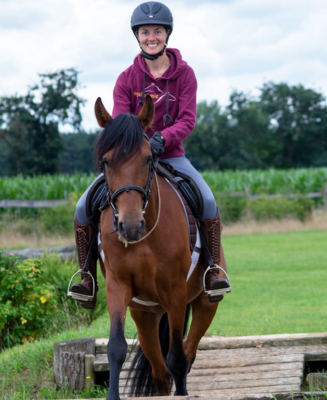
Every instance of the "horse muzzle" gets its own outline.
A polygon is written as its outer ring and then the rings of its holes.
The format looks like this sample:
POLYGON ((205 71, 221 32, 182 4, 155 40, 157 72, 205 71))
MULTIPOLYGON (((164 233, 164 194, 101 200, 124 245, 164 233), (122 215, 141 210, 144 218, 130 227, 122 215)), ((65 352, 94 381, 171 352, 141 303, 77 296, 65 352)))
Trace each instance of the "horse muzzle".
POLYGON ((143 217, 141 220, 135 223, 136 222, 133 223, 125 221, 119 221, 118 226, 118 230, 120 235, 128 242, 135 241, 139 240, 145 228, 145 221, 143 217))

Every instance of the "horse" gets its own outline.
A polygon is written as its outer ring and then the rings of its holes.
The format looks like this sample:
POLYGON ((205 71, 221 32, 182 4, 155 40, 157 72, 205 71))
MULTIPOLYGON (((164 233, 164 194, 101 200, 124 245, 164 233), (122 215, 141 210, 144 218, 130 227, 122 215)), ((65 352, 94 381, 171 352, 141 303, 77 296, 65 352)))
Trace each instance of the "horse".
POLYGON ((95 160, 102 165, 108 189, 107 196, 111 207, 107 208, 102 212, 100 222, 100 232, 104 258, 103 274, 105 278, 107 304, 110 320, 110 333, 107 351, 110 368, 109 388, 106 400, 119 400, 119 375, 127 354, 127 344, 124 333, 127 306, 137 328, 140 349, 132 365, 134 372, 129 393, 139 396, 158 395, 170 395, 173 380, 176 390, 174 395, 187 395, 186 378, 195 359, 199 342, 209 327, 216 313, 218 303, 210 303, 203 290, 204 260, 202 254, 189 280, 187 277, 191 263, 191 256, 188 227, 182 204, 173 189, 167 181, 156 173, 155 162, 145 130, 151 125, 155 111, 154 102, 148 94, 138 117, 131 114, 120 114, 113 119, 104 106, 99 97, 95 104, 95 115, 102 130, 95 145, 95 160), (187 312, 191 305, 192 311, 192 320, 185 342, 184 335, 187 323, 187 312))

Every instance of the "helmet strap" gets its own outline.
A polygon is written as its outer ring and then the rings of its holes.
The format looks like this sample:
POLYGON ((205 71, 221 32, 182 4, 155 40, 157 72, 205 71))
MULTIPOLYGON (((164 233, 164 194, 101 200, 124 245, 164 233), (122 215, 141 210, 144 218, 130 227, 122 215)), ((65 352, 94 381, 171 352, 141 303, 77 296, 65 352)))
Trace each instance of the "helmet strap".
POLYGON ((167 43, 165 43, 165 45, 163 49, 158 53, 154 55, 147 54, 142 48, 140 43, 141 52, 142 50, 141 56, 149 60, 155 60, 157 59, 164 54, 165 50, 167 46, 167 43))

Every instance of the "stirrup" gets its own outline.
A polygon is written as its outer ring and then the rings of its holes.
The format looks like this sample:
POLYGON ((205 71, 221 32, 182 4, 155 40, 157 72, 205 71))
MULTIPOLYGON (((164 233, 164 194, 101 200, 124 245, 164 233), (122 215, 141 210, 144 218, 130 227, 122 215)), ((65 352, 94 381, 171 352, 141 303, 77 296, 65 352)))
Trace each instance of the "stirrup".
POLYGON ((95 291, 95 281, 92 275, 89 271, 85 271, 82 269, 80 269, 73 275, 69 283, 67 294, 68 297, 71 297, 76 300, 85 301, 94 301, 95 291), (93 286, 93 292, 92 296, 88 295, 85 295, 73 292, 70 290, 72 285, 72 282, 74 278, 78 273, 82 273, 90 275, 92 280, 93 286))
POLYGON ((213 269, 217 269, 223 271, 224 274, 226 275, 228 284, 230 285, 230 282, 227 273, 221 267, 216 264, 215 263, 213 267, 208 266, 207 270, 205 272, 203 277, 203 281, 204 293, 210 298, 221 296, 222 296, 227 293, 231 292, 231 287, 219 289, 211 290, 206 290, 205 281, 206 274, 211 270, 213 269))

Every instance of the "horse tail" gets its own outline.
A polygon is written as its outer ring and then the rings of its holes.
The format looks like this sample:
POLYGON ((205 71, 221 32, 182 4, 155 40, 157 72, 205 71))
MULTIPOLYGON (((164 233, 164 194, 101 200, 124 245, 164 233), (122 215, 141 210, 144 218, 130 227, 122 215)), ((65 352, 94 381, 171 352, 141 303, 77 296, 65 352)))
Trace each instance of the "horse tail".
MULTIPOLYGON (((139 397, 154 396, 158 394, 152 377, 152 367, 139 345, 138 344, 137 350, 128 373, 128 377, 125 388, 124 393, 130 397, 139 397)), ((167 313, 164 313, 160 321, 159 328, 159 337, 162 353, 165 359, 168 353, 170 341, 169 336, 169 325, 167 313)), ((183 333, 184 337, 186 335, 191 306, 188 303, 186 311, 183 333)), ((170 388, 172 387, 172 379, 171 377, 170 388)))

